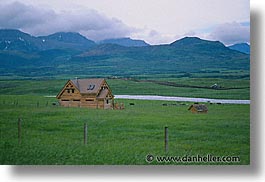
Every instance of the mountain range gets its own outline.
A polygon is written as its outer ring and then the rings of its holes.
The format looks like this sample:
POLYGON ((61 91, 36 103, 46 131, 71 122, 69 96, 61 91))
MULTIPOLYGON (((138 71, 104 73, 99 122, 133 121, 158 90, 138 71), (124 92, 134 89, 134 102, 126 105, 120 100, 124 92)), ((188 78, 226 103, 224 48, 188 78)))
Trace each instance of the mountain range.
POLYGON ((126 38, 105 40, 98 43, 90 40, 78 33, 70 32, 59 32, 51 35, 36 37, 17 30, 7 30, 0 30, 0 76, 8 77, 35 78, 51 77, 68 78, 72 78, 76 76, 85 77, 106 77, 110 76, 131 77, 153 76, 155 75, 172 76, 176 77, 200 73, 205 76, 209 73, 224 73, 223 75, 228 76, 231 70, 237 70, 247 74, 242 77, 249 76, 249 55, 226 47, 221 42, 204 40, 197 37, 186 37, 170 44, 162 45, 149 45, 143 41, 126 38))

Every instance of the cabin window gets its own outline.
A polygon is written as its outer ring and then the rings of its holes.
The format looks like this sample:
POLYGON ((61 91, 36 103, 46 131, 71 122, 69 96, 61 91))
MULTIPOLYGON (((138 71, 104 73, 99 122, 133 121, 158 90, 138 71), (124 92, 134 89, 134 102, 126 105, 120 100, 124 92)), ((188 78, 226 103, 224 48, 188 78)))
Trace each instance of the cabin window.
POLYGON ((68 101, 70 100, 65 99, 62 99, 62 101, 68 101))
POLYGON ((95 86, 94 84, 90 84, 87 89, 88 90, 92 90, 96 87, 95 86))
POLYGON ((74 93, 74 89, 72 89, 72 93, 74 93))
POLYGON ((94 101, 94 99, 86 99, 86 101, 94 101))
POLYGON ((107 98, 106 103, 107 104, 109 104, 109 100, 107 98))
POLYGON ((67 93, 70 93, 70 89, 67 89, 67 93))

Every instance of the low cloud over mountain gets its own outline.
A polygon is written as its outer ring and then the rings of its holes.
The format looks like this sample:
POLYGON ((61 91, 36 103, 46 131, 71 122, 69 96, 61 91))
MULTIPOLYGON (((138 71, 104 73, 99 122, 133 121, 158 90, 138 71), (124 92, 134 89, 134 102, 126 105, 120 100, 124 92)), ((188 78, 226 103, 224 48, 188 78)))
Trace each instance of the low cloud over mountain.
POLYGON ((234 22, 230 22, 232 23, 227 23, 216 26, 214 30, 210 33, 209 38, 211 39, 218 40, 222 42, 227 45, 232 44, 244 42, 250 42, 250 31, 249 24, 245 25, 245 24, 234 22))
POLYGON ((114 18, 110 18, 102 14, 95 10, 90 9, 86 9, 77 11, 65 11, 57 12, 53 10, 46 7, 45 8, 28 5, 18 2, 14 2, 10 4, 0 5, 0 28, 19 29, 26 32, 30 33, 34 35, 46 35, 61 31, 70 32, 77 32, 81 33, 90 39, 95 40, 101 40, 111 38, 126 37, 137 30, 124 24, 121 20, 114 18))
POLYGON ((169 6, 164 3, 150 7, 147 2, 143 3, 143 8, 139 11, 138 4, 134 4, 126 1, 126 6, 122 6, 124 12, 118 13, 122 5, 116 1, 106 4, 102 1, 95 3, 84 1, 78 7, 72 7, 78 2, 64 2, 64 4, 50 0, 43 4, 39 1, 27 1, 17 0, 17 2, 2 2, 0 5, 0 29, 17 29, 35 36, 52 34, 56 32, 77 32, 92 40, 97 42, 101 40, 126 37, 143 40, 149 44, 155 45, 160 44, 167 44, 186 36, 195 36, 210 40, 216 40, 220 41, 226 45, 229 45, 244 42, 249 42, 250 37, 249 10, 249 6, 243 3, 239 4, 235 1, 215 1, 219 4, 212 3, 213 7, 204 6, 200 7, 194 5, 193 2, 187 0, 181 3, 181 8, 178 12, 175 6, 169 6), (159 12, 160 6, 164 6, 168 11, 164 14, 159 12), (182 10, 186 7, 192 8, 192 14, 182 10), (219 12, 212 16, 212 12, 219 12), (233 5, 242 5, 242 8, 233 5), (109 8, 102 8, 108 6, 109 8), (229 11, 226 11, 228 7, 229 11), (200 17, 195 15, 201 15, 200 17))

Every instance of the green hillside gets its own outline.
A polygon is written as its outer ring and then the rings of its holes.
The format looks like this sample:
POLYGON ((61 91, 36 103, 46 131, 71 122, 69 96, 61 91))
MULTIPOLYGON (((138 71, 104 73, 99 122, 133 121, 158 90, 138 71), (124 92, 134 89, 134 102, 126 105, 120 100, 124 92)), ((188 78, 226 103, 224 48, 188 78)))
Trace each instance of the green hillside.
POLYGON ((204 40, 194 37, 187 37, 176 41, 167 45, 163 45, 136 47, 129 47, 112 44, 102 44, 98 45, 77 33, 66 33, 60 32, 49 36, 35 37, 16 30, 0 30, 0 75, 2 79, 11 78, 56 78, 91 77, 112 77, 157 78, 166 77, 170 78, 189 77, 237 78, 249 78, 250 59, 248 55, 228 48, 218 41, 210 41, 204 40))

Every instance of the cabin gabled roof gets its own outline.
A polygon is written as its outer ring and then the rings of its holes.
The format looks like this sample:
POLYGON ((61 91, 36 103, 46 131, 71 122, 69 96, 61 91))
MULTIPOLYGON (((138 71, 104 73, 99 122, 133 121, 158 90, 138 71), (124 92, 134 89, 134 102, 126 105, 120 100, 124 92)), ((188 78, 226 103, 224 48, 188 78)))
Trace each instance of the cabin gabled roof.
POLYGON ((59 99, 61 95, 64 91, 66 87, 68 84, 72 84, 79 92, 81 94, 93 94, 97 96, 99 98, 104 98, 109 94, 113 97, 112 93, 105 79, 97 78, 95 79, 78 79, 68 80, 68 81, 60 92, 60 93, 55 97, 59 99), (101 86, 104 84, 106 84, 107 88, 101 90, 101 86))
POLYGON ((99 79, 76 79, 70 80, 79 91, 82 94, 95 94, 99 93, 101 86, 105 80, 103 79, 97 78, 99 79))

